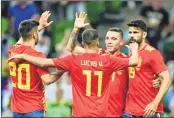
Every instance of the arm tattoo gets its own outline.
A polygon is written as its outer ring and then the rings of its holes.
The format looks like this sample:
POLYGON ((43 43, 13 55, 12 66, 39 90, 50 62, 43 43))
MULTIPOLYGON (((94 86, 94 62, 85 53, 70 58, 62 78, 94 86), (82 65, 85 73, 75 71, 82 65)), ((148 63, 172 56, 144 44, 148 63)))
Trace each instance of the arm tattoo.
POLYGON ((76 43, 76 42, 79 32, 78 30, 74 30, 74 28, 70 36, 68 43, 68 47, 72 49, 72 51, 74 47, 75 49, 76 43))

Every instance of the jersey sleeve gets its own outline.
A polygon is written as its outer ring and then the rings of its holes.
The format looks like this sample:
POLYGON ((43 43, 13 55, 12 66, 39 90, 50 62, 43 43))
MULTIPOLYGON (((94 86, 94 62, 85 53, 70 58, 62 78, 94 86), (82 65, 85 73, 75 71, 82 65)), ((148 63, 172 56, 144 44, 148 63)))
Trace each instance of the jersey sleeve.
POLYGON ((167 68, 164 62, 164 60, 161 53, 159 51, 155 50, 151 52, 151 57, 150 62, 151 66, 155 73, 156 74, 158 74, 166 70, 167 70, 167 68))
POLYGON ((56 68, 59 69, 70 70, 72 65, 71 62, 72 64, 71 60, 72 62, 72 55, 70 55, 60 58, 54 58, 53 61, 55 65, 56 68))
POLYGON ((122 69, 126 67, 128 67, 129 63, 129 58, 122 58, 110 56, 110 66, 112 69, 112 70, 116 71, 122 69))
MULTIPOLYGON (((42 68, 38 67, 37 70, 37 72, 41 78, 42 75, 49 74, 49 71, 47 67, 42 68)), ((46 58, 46 56, 42 53, 38 53, 38 57, 46 58)))

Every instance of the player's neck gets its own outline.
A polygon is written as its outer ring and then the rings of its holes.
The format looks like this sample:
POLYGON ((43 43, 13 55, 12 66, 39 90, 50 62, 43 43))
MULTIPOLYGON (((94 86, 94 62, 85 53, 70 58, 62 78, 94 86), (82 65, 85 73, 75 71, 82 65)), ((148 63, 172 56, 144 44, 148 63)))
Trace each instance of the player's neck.
POLYGON ((31 40, 27 40, 29 41, 23 41, 22 45, 34 47, 35 46, 35 42, 31 40))
POLYGON ((139 50, 143 49, 144 47, 147 43, 145 41, 144 39, 140 45, 139 50))
POLYGON ((119 52, 120 54, 120 49, 116 50, 114 52, 110 52, 112 56, 113 55, 118 55, 119 52))
POLYGON ((87 48, 85 49, 87 53, 97 53, 99 49, 98 47, 93 47, 95 48, 87 48))

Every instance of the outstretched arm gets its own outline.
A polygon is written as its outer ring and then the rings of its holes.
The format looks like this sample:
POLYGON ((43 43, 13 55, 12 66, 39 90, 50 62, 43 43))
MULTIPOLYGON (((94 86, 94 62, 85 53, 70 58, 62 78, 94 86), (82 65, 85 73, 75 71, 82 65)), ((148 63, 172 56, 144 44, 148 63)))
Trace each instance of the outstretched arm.
POLYGON ((64 70, 59 70, 50 74, 46 74, 41 76, 41 78, 44 84, 47 85, 51 84, 55 82, 60 79, 62 75, 67 71, 64 70))
POLYGON ((66 45, 67 50, 71 51, 72 52, 77 54, 85 52, 83 51, 85 50, 81 47, 76 45, 77 38, 79 33, 80 28, 84 28, 84 27, 89 25, 89 23, 85 23, 86 17, 87 19, 87 14, 85 12, 81 12, 78 17, 78 13, 76 13, 76 18, 74 23, 74 27, 69 39, 67 46, 66 45))
POLYGON ((53 63, 52 59, 50 59, 38 57, 31 56, 27 54, 17 54, 13 56, 8 59, 8 63, 10 60, 16 59, 23 60, 25 60, 39 67, 55 67, 54 63, 53 63))

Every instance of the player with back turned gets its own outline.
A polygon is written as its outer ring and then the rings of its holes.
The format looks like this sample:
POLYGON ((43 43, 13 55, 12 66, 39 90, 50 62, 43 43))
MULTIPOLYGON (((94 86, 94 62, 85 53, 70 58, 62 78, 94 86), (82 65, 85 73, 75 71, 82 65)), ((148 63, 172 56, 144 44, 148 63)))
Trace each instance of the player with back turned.
MULTIPOLYGON (((137 50, 138 46, 137 43, 133 43, 129 46, 132 48, 132 55, 130 58, 126 58, 124 59, 116 57, 112 57, 108 55, 101 55, 97 54, 98 50, 99 50, 98 45, 99 47, 99 38, 98 33, 96 30, 92 29, 88 29, 83 32, 82 37, 84 47, 86 52, 82 54, 77 55, 73 54, 62 58, 48 59, 36 57, 33 60, 33 56, 27 55, 26 54, 16 55, 12 56, 9 60, 13 60, 14 58, 23 59, 28 61, 38 66, 45 67, 56 67, 59 69, 63 69, 69 71, 70 73, 72 83, 73 101, 72 112, 72 116, 77 117, 106 117, 107 115, 107 111, 109 95, 109 84, 111 79, 110 78, 111 75, 114 71, 122 69, 129 66, 135 65, 138 63, 138 59, 137 50)), ((87 19, 86 18, 87 14, 83 13, 80 13, 79 17, 76 13, 76 19, 81 18, 87 19)), ((76 34, 77 27, 74 27, 73 31, 71 36, 75 38, 76 36, 77 38, 77 32, 76 34)), ((81 25, 85 25, 83 21, 79 26, 80 27, 84 27, 81 25)))
MULTIPOLYGON (((48 70, 48 68, 40 68, 26 61, 20 62, 20 64, 18 60, 13 60, 8 63, 10 72, 10 76, 12 80, 12 86, 13 88, 12 93, 11 108, 13 113, 13 117, 44 117, 45 105, 44 88, 44 84, 48 85, 56 81, 63 73, 64 72, 57 72, 50 74, 48 70)), ((20 40, 13 46, 9 49, 8 54, 9 58, 15 54, 27 54, 38 57, 42 57, 45 58, 45 56, 43 53, 36 50, 34 48, 38 41, 38 31, 41 30, 46 27, 50 26, 52 22, 47 22, 48 19, 51 14, 47 11, 42 14, 39 22, 36 21, 31 19, 30 20, 26 20, 20 23, 19 28, 19 32, 21 36, 20 40)), ((35 58, 34 56, 33 59, 35 58)))
MULTIPOLYGON (((109 93, 108 108, 106 109, 107 113, 107 117, 121 117, 123 112, 127 90, 128 78, 128 68, 126 68, 113 72, 112 76, 109 78, 111 79, 109 87, 109 93)), ((103 55, 108 55, 116 57, 124 58, 128 58, 125 54, 121 53, 120 48, 123 43, 123 33, 121 29, 116 27, 112 28, 110 28, 107 33, 105 38, 105 42, 107 50, 100 49, 98 52, 98 54, 103 55)), ((84 48, 79 46, 75 43, 77 39, 70 37, 67 47, 67 49, 73 53, 78 54, 76 53, 80 54, 85 52, 85 50, 84 48)), ((81 28, 77 29, 80 30, 80 29, 81 28)), ((79 23, 78 21, 77 23, 79 23)))

